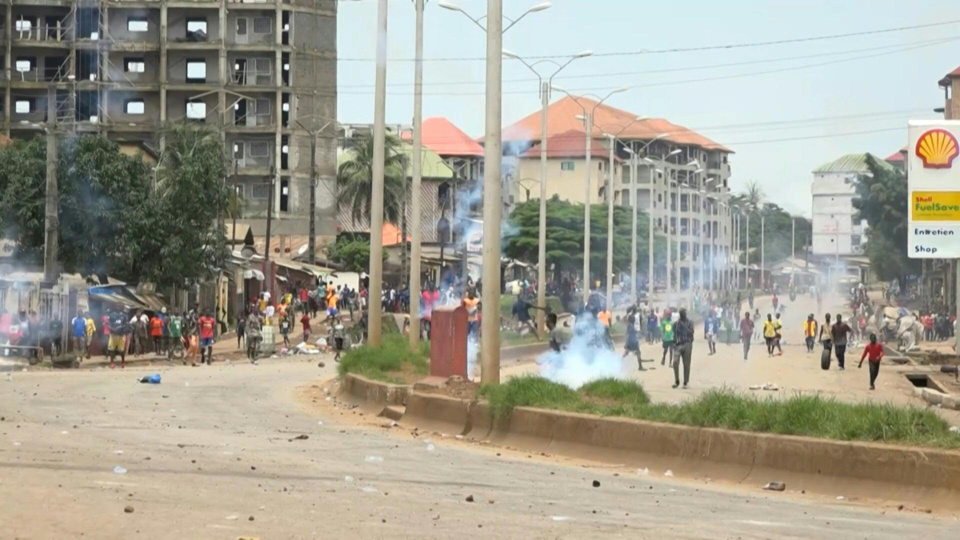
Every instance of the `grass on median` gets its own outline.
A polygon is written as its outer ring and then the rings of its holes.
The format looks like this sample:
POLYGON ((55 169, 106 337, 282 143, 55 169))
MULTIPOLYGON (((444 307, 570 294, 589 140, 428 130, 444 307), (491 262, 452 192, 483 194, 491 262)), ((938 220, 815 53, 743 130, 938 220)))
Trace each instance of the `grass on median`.
POLYGON ((866 441, 927 446, 952 449, 960 449, 960 437, 950 432, 948 423, 935 413, 920 408, 870 403, 849 404, 816 396, 797 396, 786 399, 761 398, 740 394, 729 389, 712 389, 691 400, 679 404, 651 403, 639 382, 614 379, 603 379, 591 382, 576 390, 540 377, 530 376, 511 379, 502 385, 483 387, 480 392, 490 401, 492 413, 499 418, 507 417, 515 406, 529 406, 609 416, 616 416, 702 427, 715 427, 744 431, 806 436, 847 441, 866 441))
POLYGON ((421 342, 419 350, 415 351, 411 350, 407 339, 400 335, 385 335, 379 348, 365 345, 357 348, 348 350, 342 357, 338 367, 338 373, 342 377, 348 373, 352 373, 376 380, 391 383, 404 383, 403 375, 409 375, 426 376, 429 370, 429 343, 421 342))

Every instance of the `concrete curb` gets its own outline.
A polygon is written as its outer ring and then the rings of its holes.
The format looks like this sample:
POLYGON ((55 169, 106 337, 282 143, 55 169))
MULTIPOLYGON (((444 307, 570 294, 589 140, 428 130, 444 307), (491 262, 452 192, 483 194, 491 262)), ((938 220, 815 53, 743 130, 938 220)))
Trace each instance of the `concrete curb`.
POLYGON ((341 388, 341 395, 347 400, 359 405, 367 405, 380 408, 392 405, 406 405, 410 395, 410 386, 393 384, 376 381, 351 373, 345 376, 341 388))
POLYGON ((914 396, 921 398, 931 405, 937 405, 944 408, 960 410, 960 398, 951 394, 944 393, 932 388, 913 388, 914 396))
POLYGON ((742 481, 757 475, 785 474, 792 479, 816 477, 839 488, 850 480, 924 490, 936 489, 960 494, 960 452, 869 443, 838 441, 687 426, 522 407, 516 408, 509 418, 499 421, 492 419, 487 403, 414 392, 403 420, 423 429, 441 428, 446 433, 461 433, 472 439, 487 440, 526 449, 608 462, 641 465, 653 462, 680 469, 687 475, 704 473, 714 477, 722 476, 742 481), (723 465, 723 474, 717 474, 717 465, 723 465))
POLYGON ((411 387, 377 382, 349 373, 344 379, 342 394, 357 402, 365 402, 380 409, 388 405, 406 405, 401 421, 414 427, 533 451, 639 467, 655 466, 676 469, 686 476, 705 476, 728 479, 739 483, 787 480, 806 489, 845 493, 877 493, 884 491, 911 498, 956 498, 960 492, 960 452, 937 449, 842 441, 688 426, 526 407, 516 407, 509 417, 501 420, 493 417, 487 402, 466 400, 438 394, 412 391, 411 387))

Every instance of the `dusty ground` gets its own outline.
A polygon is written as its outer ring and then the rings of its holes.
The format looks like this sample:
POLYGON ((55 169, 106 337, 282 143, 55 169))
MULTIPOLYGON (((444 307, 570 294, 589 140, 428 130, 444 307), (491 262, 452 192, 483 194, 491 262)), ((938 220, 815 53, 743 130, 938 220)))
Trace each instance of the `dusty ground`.
MULTIPOLYGON (((929 406, 924 401, 913 396, 913 386, 903 374, 910 373, 927 373, 939 371, 938 367, 899 365, 886 361, 882 364, 875 391, 869 391, 869 375, 865 360, 862 370, 857 367, 863 347, 852 348, 846 355, 846 371, 838 371, 835 357, 829 371, 820 370, 820 347, 808 354, 802 342, 802 321, 815 310, 816 302, 808 297, 800 297, 783 313, 784 333, 788 344, 783 346, 784 356, 767 357, 765 345, 756 342, 752 345, 747 362, 743 361, 741 344, 717 344, 717 355, 709 356, 701 324, 697 325, 691 365, 691 380, 689 389, 673 389, 674 377, 673 370, 660 364, 663 346, 642 344, 641 352, 643 359, 656 359, 653 363, 643 363, 649 371, 637 372, 635 356, 623 360, 624 373, 642 383, 654 401, 679 402, 706 390, 723 386, 765 397, 789 397, 798 393, 817 394, 849 402, 870 401, 890 402, 903 405, 929 406), (748 389, 771 382, 780 389, 776 392, 748 389)), ((504 371, 506 377, 538 372, 535 363, 507 367, 504 371)), ((933 408, 953 425, 960 425, 960 411, 933 408)), ((769 297, 757 298, 756 305, 764 316, 773 309, 769 297)), ((833 313, 844 312, 834 303, 823 302, 833 313)), ((958 394, 960 387, 951 386, 947 389, 958 394)), ((617 351, 623 352, 621 343, 617 351)))
POLYGON ((954 516, 920 514, 859 507, 845 502, 812 500, 758 491, 738 492, 605 468, 587 468, 564 462, 538 461, 434 436, 432 452, 424 441, 391 428, 358 426, 345 420, 352 413, 302 401, 302 389, 332 376, 333 363, 319 371, 313 362, 278 360, 255 366, 239 363, 200 368, 161 368, 162 385, 140 385, 134 379, 155 370, 143 369, 13 373, 11 380, 0 379, 0 537, 5 538, 293 538, 580 538, 608 536, 639 538, 957 538, 960 524, 954 516))

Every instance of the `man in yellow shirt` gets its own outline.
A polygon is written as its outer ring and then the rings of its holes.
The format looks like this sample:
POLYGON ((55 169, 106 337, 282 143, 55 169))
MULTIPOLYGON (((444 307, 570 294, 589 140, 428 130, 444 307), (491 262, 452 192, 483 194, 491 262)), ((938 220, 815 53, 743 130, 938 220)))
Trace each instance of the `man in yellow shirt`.
POLYGON ((475 293, 471 288, 468 292, 462 303, 467 312, 468 320, 468 335, 473 336, 477 335, 479 328, 479 304, 480 300, 476 297, 475 293))
POLYGON ((777 333, 776 326, 771 314, 768 314, 763 326, 763 333, 767 348, 769 358, 773 356, 775 338, 777 333))
POLYGON ((807 352, 809 353, 814 351, 815 340, 817 335, 818 324, 814 317, 814 314, 809 314, 808 319, 804 321, 803 326, 806 348, 807 352))
POLYGON ((96 326, 93 318, 90 312, 85 312, 85 325, 86 355, 87 360, 91 358, 91 353, 90 351, 94 335, 96 332, 96 326))

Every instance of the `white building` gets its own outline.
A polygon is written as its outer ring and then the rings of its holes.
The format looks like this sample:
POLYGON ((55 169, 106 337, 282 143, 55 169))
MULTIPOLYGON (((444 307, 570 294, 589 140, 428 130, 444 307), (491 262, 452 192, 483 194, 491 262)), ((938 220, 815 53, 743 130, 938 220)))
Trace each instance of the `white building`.
POLYGON ((813 171, 812 196, 812 230, 813 236, 812 249, 813 255, 843 257, 858 256, 862 254, 866 238, 866 222, 855 218, 856 211, 852 203, 856 195, 856 184, 859 176, 869 172, 866 160, 867 154, 850 154, 822 165, 813 171))

